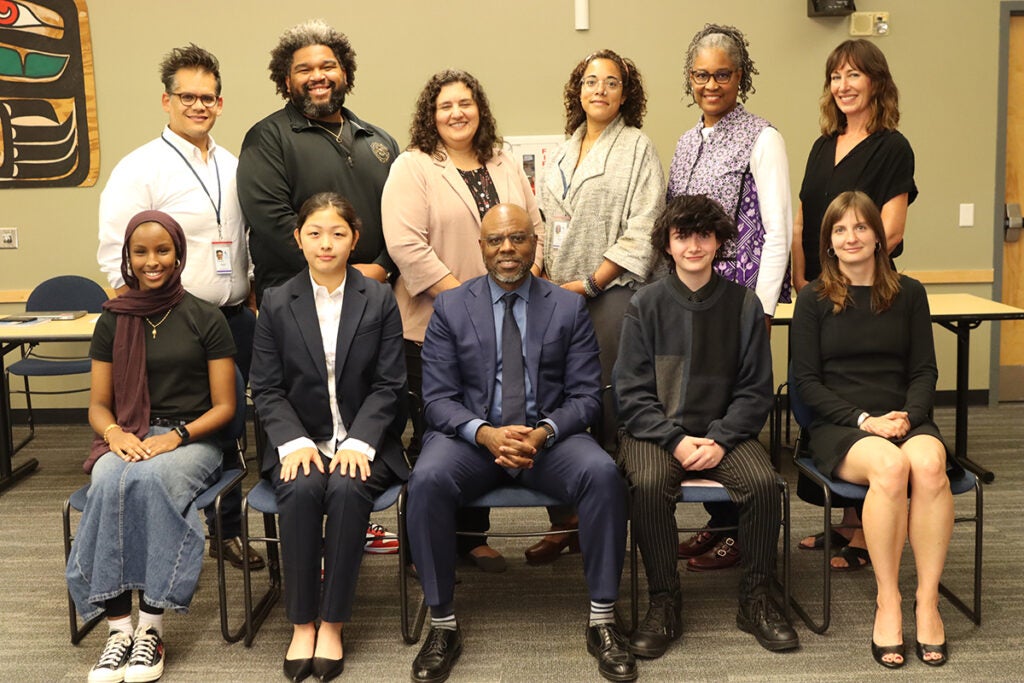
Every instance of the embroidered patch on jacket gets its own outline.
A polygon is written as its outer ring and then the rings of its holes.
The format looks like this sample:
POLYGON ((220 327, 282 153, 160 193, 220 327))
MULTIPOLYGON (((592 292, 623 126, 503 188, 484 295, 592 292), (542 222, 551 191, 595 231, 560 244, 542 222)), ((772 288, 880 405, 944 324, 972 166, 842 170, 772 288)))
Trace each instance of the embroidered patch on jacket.
POLYGON ((374 141, 370 145, 371 149, 378 160, 383 164, 387 163, 390 160, 391 156, 389 149, 382 143, 374 141))

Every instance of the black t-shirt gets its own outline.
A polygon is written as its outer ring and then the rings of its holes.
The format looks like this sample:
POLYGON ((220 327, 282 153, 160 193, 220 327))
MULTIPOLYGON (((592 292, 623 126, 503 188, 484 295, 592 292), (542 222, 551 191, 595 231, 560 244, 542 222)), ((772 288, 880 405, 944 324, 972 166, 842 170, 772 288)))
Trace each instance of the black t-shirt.
MULTIPOLYGON (((235 347, 225 318, 217 307, 186 293, 184 298, 158 327, 155 339, 150 325, 145 324, 146 364, 152 416, 193 420, 212 407, 207 361, 235 355, 235 347)), ((117 315, 105 310, 98 319, 92 339, 90 353, 91 359, 113 363, 113 345, 117 315)), ((154 324, 163 317, 162 313, 148 317, 154 324)))
MULTIPOLYGON (((904 193, 908 193, 908 204, 913 203, 918 194, 914 178, 914 153, 907 139, 897 131, 882 130, 870 135, 855 146, 839 163, 835 165, 836 135, 818 137, 809 154, 799 197, 802 205, 803 227, 802 242, 805 260, 805 278, 810 281, 820 276, 819 245, 821 225, 826 209, 835 197, 846 191, 859 190, 870 196, 879 209, 892 198, 904 193)), ((891 255, 895 258, 903 252, 902 244, 891 255)))

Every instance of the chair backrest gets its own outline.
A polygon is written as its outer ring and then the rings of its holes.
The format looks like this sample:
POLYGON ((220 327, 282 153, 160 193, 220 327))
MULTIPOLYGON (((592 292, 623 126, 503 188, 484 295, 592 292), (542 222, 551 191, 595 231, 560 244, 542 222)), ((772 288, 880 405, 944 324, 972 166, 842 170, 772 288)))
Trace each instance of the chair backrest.
POLYGON ((26 312, 84 310, 90 313, 99 313, 102 309, 102 305, 108 298, 104 289, 94 281, 78 275, 63 275, 46 280, 35 287, 27 299, 25 308, 26 312))
POLYGON ((797 391, 793 373, 792 364, 790 364, 788 372, 788 393, 790 409, 797 423, 800 427, 805 429, 809 427, 813 420, 813 413, 809 407, 801 400, 797 391))

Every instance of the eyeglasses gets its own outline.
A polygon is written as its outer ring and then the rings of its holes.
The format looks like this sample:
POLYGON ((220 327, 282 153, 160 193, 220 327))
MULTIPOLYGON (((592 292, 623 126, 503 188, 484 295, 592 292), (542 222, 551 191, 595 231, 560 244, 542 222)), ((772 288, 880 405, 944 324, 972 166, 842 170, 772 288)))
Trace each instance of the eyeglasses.
POLYGON ((593 76, 582 79, 581 87, 586 90, 596 90, 601 84, 607 91, 617 91, 622 87, 622 83, 618 78, 610 77, 604 79, 600 79, 593 76))
POLYGON ((488 247, 493 248, 501 247, 507 239, 511 242, 514 247, 522 246, 536 236, 525 233, 514 233, 509 235, 492 235, 488 236, 482 240, 488 247))
POLYGON ((712 77, 716 83, 724 85, 730 81, 736 72, 733 70, 726 70, 722 69, 713 73, 702 70, 694 70, 690 71, 690 77, 696 84, 703 85, 708 83, 712 77))
POLYGON ((193 106, 197 100, 206 108, 210 108, 216 105, 219 99, 219 96, 207 94, 199 95, 191 93, 169 93, 170 95, 178 97, 182 105, 187 107, 193 106))

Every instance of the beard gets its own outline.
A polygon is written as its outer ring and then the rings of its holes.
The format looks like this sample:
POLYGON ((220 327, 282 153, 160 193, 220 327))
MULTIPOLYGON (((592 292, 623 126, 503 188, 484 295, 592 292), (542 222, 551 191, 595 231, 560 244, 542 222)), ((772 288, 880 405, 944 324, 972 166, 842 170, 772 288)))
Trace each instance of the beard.
POLYGON ((332 83, 330 98, 326 103, 318 104, 313 101, 305 88, 296 93, 292 93, 290 97, 291 101, 305 116, 315 119, 325 118, 338 112, 344 104, 346 96, 344 88, 332 83))
POLYGON ((500 271, 496 268, 489 268, 489 273, 497 282, 505 284, 515 284, 521 282, 530 271, 531 264, 524 260, 520 264, 519 268, 511 274, 507 274, 500 271))

